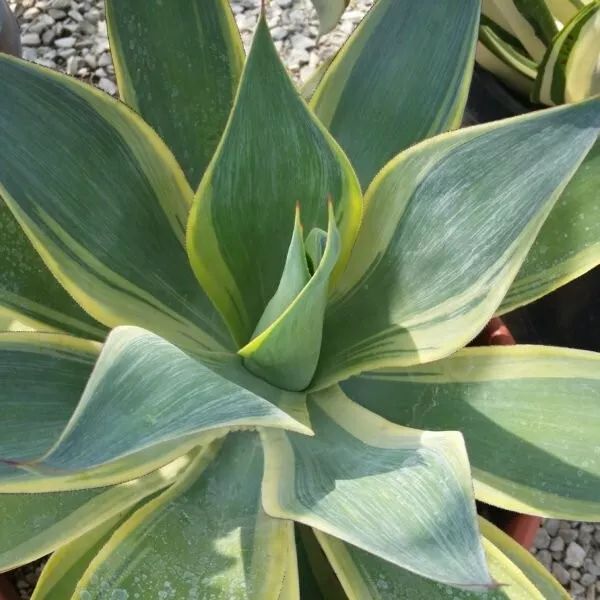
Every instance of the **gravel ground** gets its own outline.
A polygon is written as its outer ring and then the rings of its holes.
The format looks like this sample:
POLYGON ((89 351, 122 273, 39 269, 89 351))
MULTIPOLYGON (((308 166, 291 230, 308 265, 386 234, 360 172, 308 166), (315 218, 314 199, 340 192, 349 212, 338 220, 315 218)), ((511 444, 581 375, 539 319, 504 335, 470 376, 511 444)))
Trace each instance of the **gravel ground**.
MULTIPOLYGON (((113 95, 117 93, 112 62, 108 46, 103 2, 95 0, 18 0, 10 4, 20 20, 24 58, 54 68, 91 83, 113 95)), ((299 82, 305 81, 319 64, 337 50, 361 19, 374 0, 354 0, 337 29, 318 39, 318 22, 309 0, 272 0, 268 7, 268 20, 276 45, 295 80, 299 82)), ((600 525, 552 520, 547 520, 537 536, 533 553, 577 599, 594 600, 600 597, 600 525)), ((232 7, 245 44, 249 44, 259 11, 259 0, 232 0, 232 7)), ((22 598, 28 600, 41 569, 39 561, 12 572, 12 577, 22 598)))
MULTIPOLYGON (((55 68, 93 84, 115 96, 117 92, 114 76, 114 70, 108 46, 103 1, 94 0, 8 0, 21 23, 23 51, 24 58, 49 67, 55 68)), ((296 81, 305 81, 319 63, 337 50, 372 4, 372 0, 355 0, 336 30, 318 39, 318 22, 309 0, 272 0, 268 7, 268 21, 276 45, 296 81)), ((245 44, 249 45, 259 12, 259 0, 232 0, 232 7, 245 44)))
POLYGON ((547 519, 536 536, 535 545, 533 552, 540 561, 570 592, 574 598, 590 600, 600 599, 600 524, 561 521, 553 519, 547 519))

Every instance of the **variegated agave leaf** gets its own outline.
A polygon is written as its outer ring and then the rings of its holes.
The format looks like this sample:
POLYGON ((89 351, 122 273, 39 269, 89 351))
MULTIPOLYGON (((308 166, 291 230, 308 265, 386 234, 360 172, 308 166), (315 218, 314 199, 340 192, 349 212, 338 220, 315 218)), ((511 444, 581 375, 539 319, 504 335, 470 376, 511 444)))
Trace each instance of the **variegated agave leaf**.
POLYGON ((108 0, 107 17, 122 103, 65 76, 7 57, 0 57, 0 188, 7 222, 0 303, 11 317, 38 330, 0 333, 0 526, 0 571, 54 552, 41 578, 33 600, 83 600, 154 597, 271 600, 330 597, 327 581, 337 577, 336 594, 352 599, 428 598, 451 593, 467 598, 485 590, 491 598, 562 598, 559 585, 501 532, 476 517, 475 496, 497 505, 542 514, 592 518, 598 513, 598 465, 587 445, 547 439, 515 418, 515 407, 536 414, 541 427, 557 427, 565 397, 586 412, 590 438, 600 417, 596 399, 596 355, 552 349, 462 349, 511 295, 523 303, 556 281, 540 267, 536 291, 513 283, 542 229, 558 208, 557 199, 593 145, 600 128, 600 101, 594 100, 459 132, 475 54, 480 6, 477 0, 459 3, 378 1, 345 46, 310 85, 308 106, 279 61, 263 12, 247 60, 227 0, 177 0, 149 5, 141 0, 108 0), (560 455, 563 479, 551 480, 560 455), (568 477, 585 469, 576 486, 568 477), (41 287, 52 275, 58 283, 41 287))

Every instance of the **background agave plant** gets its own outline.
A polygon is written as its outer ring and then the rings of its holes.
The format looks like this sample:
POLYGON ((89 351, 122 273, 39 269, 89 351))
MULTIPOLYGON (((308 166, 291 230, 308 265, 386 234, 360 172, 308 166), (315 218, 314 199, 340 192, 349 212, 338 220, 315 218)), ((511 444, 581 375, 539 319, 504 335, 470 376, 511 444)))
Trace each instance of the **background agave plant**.
POLYGON ((596 0, 536 0, 532 2, 522 2, 518 0, 484 0, 477 55, 477 61, 500 78, 512 88, 531 98, 533 102, 548 105, 555 105, 582 100, 600 93, 600 67, 597 60, 600 55, 600 2, 596 0))
POLYGON ((106 8, 122 103, 69 78, 8 57, 0 57, 0 165, 2 269, 0 300, 12 330, 25 323, 37 330, 0 333, 2 432, 0 436, 0 569, 7 569, 55 550, 40 580, 34 600, 160 598, 331 598, 334 592, 353 598, 428 598, 488 589, 488 597, 562 598, 560 586, 523 550, 475 513, 474 495, 491 504, 546 515, 597 519, 600 463, 594 440, 600 423, 598 355, 550 348, 463 348, 498 310, 526 303, 562 283, 557 271, 577 275, 569 256, 557 256, 550 273, 534 260, 550 242, 541 228, 563 190, 587 175, 578 169, 600 129, 600 102, 596 99, 500 123, 439 135, 461 123, 474 58, 480 7, 478 0, 459 3, 379 1, 334 61, 304 88, 307 106, 283 70, 262 17, 247 61, 226 0, 148 4, 139 0, 110 0, 106 8), (344 590, 318 592, 332 567, 344 590), (532 271, 522 271, 527 256, 534 256, 532 271), (552 440, 539 434, 550 427, 558 433, 552 440))

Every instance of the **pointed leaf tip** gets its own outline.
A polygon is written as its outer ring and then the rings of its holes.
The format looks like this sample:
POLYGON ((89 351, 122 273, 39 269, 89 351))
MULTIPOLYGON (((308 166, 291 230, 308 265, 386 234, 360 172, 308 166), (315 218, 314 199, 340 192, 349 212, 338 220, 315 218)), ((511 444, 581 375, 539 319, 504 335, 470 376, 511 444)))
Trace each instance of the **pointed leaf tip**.
POLYGON ((267 305, 276 292, 283 272, 290 241, 289 230, 297 200, 301 203, 303 225, 309 231, 316 227, 326 228, 327 212, 323 199, 330 193, 335 200, 335 213, 342 241, 339 260, 332 276, 334 280, 341 274, 357 234, 362 212, 362 196, 359 183, 350 163, 338 145, 302 100, 278 55, 263 14, 259 20, 231 116, 219 148, 197 194, 189 217, 187 237, 188 254, 197 277, 228 325, 239 349, 248 343, 267 305))

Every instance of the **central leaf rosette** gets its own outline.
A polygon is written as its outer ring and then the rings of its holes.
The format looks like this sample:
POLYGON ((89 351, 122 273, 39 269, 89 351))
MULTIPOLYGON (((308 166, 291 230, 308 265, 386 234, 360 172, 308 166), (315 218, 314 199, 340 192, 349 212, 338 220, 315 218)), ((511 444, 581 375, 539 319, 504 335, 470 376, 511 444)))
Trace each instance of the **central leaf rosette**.
POLYGON ((325 311, 331 275, 340 255, 341 239, 335 223, 333 205, 329 201, 329 223, 327 233, 317 227, 312 230, 305 243, 300 218, 300 205, 297 205, 293 233, 287 254, 284 270, 277 290, 267 305, 253 333, 251 341, 238 352, 244 359, 244 363, 249 370, 279 387, 298 392, 308 386, 316 370, 320 352, 325 311))
POLYGON ((279 388, 291 391, 307 389, 317 369, 321 348, 325 310, 330 292, 346 266, 359 231, 363 208, 361 185, 347 156, 299 95, 277 55, 265 20, 261 18, 243 74, 235 104, 219 147, 198 189, 188 222, 187 247, 192 266, 202 286, 220 313, 248 370, 279 388))

